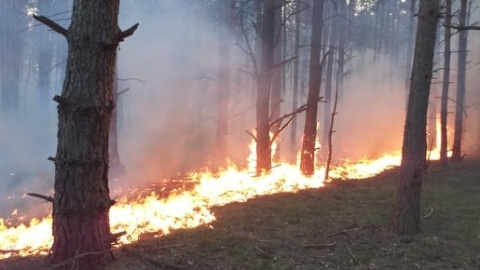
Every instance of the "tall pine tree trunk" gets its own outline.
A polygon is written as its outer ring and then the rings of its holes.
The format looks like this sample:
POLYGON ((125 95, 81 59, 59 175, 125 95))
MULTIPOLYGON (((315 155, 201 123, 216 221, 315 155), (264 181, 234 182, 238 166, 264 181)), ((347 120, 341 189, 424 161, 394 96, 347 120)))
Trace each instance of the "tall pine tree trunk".
MULTIPOLYGON (((282 82, 283 66, 275 66, 273 70, 272 81, 271 93, 270 110, 270 115, 271 121, 277 120, 280 116, 282 97, 282 82)), ((282 62, 282 51, 283 45, 286 41, 282 36, 282 17, 281 6, 279 4, 276 8, 279 10, 275 12, 274 27, 274 59, 273 61, 274 65, 282 62)), ((280 156, 280 148, 279 137, 277 137, 277 146, 274 157, 273 155, 274 160, 279 160, 280 156)), ((277 133, 280 127, 280 123, 272 125, 271 130, 272 134, 277 133)))
MULTIPOLYGON (((452 160, 458 161, 462 159, 462 147, 463 125, 464 103, 465 98, 466 78, 466 71, 467 49, 467 30, 460 30, 459 34, 458 57, 457 85, 457 90, 456 97, 454 134, 452 156, 452 160)), ((460 25, 462 26, 466 26, 467 10, 467 0, 461 0, 460 2, 461 4, 459 17, 460 25)))
MULTIPOLYGON (((447 126, 448 105, 449 95, 450 73, 451 49, 451 30, 449 27, 445 27, 444 38, 444 54, 443 81, 442 85, 441 106, 440 118, 441 132, 440 159, 443 163, 447 162, 448 141, 447 126)), ((446 0, 445 5, 445 25, 451 25, 451 18, 452 0, 446 0)))
POLYGON ((95 269, 113 260, 111 252, 111 243, 115 240, 110 232, 109 211, 114 202, 109 197, 108 177, 109 163, 109 148, 108 144, 111 115, 114 107, 113 88, 116 52, 118 44, 124 38, 132 34, 136 26, 125 32, 120 32, 118 25, 119 0, 98 1, 74 0, 71 22, 68 31, 45 17, 34 17, 67 38, 69 49, 65 81, 61 95, 54 98, 58 105, 58 143, 55 161, 55 193, 53 205, 53 230, 54 242, 52 248, 51 259, 53 263, 64 262, 78 255, 78 260, 63 264, 59 269, 95 269))
POLYGON ((323 15, 324 0, 314 0, 312 18, 312 29, 310 53, 309 82, 309 87, 307 101, 307 106, 305 118, 305 122, 302 145, 301 154, 300 168, 303 174, 309 176, 314 174, 315 166, 315 144, 317 133, 317 119, 318 103, 319 99, 322 69, 320 62, 320 55, 322 39, 323 15))
MULTIPOLYGON (((295 7, 295 30, 294 53, 295 58, 293 61, 293 92, 292 111, 296 110, 298 106, 299 88, 299 75, 300 67, 299 63, 300 53, 300 26, 301 22, 300 21, 301 17, 300 12, 301 7, 299 2, 296 2, 295 7)), ((292 157, 296 154, 297 148, 297 121, 296 117, 292 120, 291 124, 290 143, 292 157)))
POLYGON ((400 170, 400 180, 397 192, 395 205, 392 213, 391 228, 392 230, 404 235, 413 235, 421 232, 420 221, 420 207, 421 191, 426 167, 426 126, 428 103, 432 73, 437 26, 439 15, 439 0, 420 0, 420 6, 415 46, 414 58, 404 133, 402 152, 402 160, 400 170))
POLYGON ((256 121, 257 125, 256 132, 256 152, 257 156, 256 165, 256 170, 258 175, 270 172, 271 168, 271 155, 270 130, 269 111, 270 113, 270 96, 273 72, 274 31, 274 26, 276 7, 275 0, 264 0, 262 19, 261 36, 261 53, 259 77, 256 105, 256 121))

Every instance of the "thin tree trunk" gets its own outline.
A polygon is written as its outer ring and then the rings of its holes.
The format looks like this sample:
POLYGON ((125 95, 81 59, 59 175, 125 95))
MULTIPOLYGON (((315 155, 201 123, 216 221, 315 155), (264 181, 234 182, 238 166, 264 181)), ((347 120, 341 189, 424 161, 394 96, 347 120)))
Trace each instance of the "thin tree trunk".
POLYGON ((336 52, 338 48, 336 48, 337 35, 338 31, 334 28, 337 24, 333 25, 333 23, 330 27, 330 38, 329 42, 330 46, 330 51, 327 58, 326 69, 325 95, 323 100, 324 102, 324 110, 323 115, 324 117, 323 122, 322 145, 326 147, 324 147, 322 152, 322 156, 328 153, 327 147, 330 129, 331 110, 332 106, 331 106, 334 76, 334 63, 336 52))
POLYGON ((220 54, 219 63, 219 77, 217 97, 217 155, 215 159, 220 166, 226 166, 228 155, 228 144, 227 140, 228 136, 228 114, 229 100, 230 78, 230 47, 233 42, 231 30, 233 30, 235 5, 235 0, 228 0, 224 1, 221 1, 220 16, 224 25, 220 26, 220 46, 219 50, 220 54))
MULTIPOLYGON (((124 173, 124 167, 121 162, 118 145, 118 113, 119 111, 117 106, 115 106, 112 111, 112 117, 110 122, 109 133, 109 177, 114 178, 124 173)), ((118 67, 115 67, 115 72, 112 91, 114 102, 117 105, 119 97, 118 94, 118 67)))
MULTIPOLYGON (((440 160, 444 163, 446 163, 448 159, 447 154, 448 141, 447 126, 448 105, 449 95, 450 73, 451 49, 451 30, 449 27, 445 27, 444 40, 444 56, 443 79, 442 88, 440 121, 441 129, 441 137, 440 156, 440 160)), ((451 25, 451 18, 452 0, 446 0, 445 4, 446 8, 445 13, 445 25, 451 25)))
MULTIPOLYGON (((283 67, 278 66, 273 69, 272 86, 271 85, 270 117, 272 121, 273 121, 279 118, 280 116, 282 97, 282 73, 283 67)), ((282 17, 281 6, 276 6, 279 10, 275 12, 274 29, 275 36, 274 37, 274 59, 273 63, 277 64, 282 62, 282 50, 283 44, 285 40, 282 36, 282 17)), ((277 139, 277 147, 273 158, 278 161, 280 157, 280 145, 278 142, 281 141, 277 139)), ((280 123, 272 125, 271 130, 272 134, 277 133, 280 127, 280 123)))
MULTIPOLYGON (((467 49, 467 30, 460 30, 459 36, 458 55, 457 89, 456 97, 455 102, 455 117, 454 136, 453 143, 452 160, 459 161, 462 159, 462 147, 463 125, 464 103, 465 98, 466 78, 466 71, 467 49)), ((459 17, 460 25, 462 26, 466 26, 467 8, 467 0, 461 0, 461 5, 459 17)))
MULTIPOLYGON (((293 61, 293 93, 292 112, 298 107, 299 85, 299 72, 300 68, 299 64, 300 54, 300 28, 301 20, 300 22, 301 17, 300 12, 300 3, 296 1, 295 8, 296 6, 295 23, 295 35, 294 52, 295 58, 293 61)), ((297 122, 296 117, 292 120, 291 126, 290 141, 291 150, 291 154, 294 156, 297 150, 297 122)))
POLYGON ((398 186, 395 205, 392 213, 391 226, 392 230, 404 235, 413 235, 421 232, 420 219, 420 203, 422 186, 425 173, 426 159, 426 126, 428 103, 432 73, 437 26, 439 15, 439 0, 420 0, 420 9, 418 19, 414 58, 409 96, 403 141, 402 154, 402 160, 400 170, 400 181, 398 186))
POLYGON ((312 18, 312 29, 310 53, 309 83, 309 87, 307 101, 307 108, 305 118, 305 122, 302 145, 300 168, 303 174, 309 176, 314 174, 315 166, 315 144, 317 133, 317 114, 321 80, 322 68, 320 62, 320 55, 322 39, 323 17, 324 0, 314 0, 312 18))
POLYGON ((256 133, 256 152, 257 156, 256 165, 256 170, 258 175, 265 173, 269 173, 271 169, 271 150, 269 118, 270 106, 270 91, 272 82, 273 64, 274 32, 275 10, 276 12, 275 0, 264 0, 264 5, 262 18, 261 39, 261 63, 257 93, 256 110, 256 120, 257 124, 256 133))

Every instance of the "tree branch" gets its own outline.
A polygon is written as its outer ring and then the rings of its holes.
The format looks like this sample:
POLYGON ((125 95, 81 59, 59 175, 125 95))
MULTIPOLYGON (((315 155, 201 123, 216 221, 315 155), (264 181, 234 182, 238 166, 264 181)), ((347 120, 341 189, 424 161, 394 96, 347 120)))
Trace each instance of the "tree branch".
POLYGON ((46 200, 46 201, 51 202, 53 203, 54 201, 53 197, 39 194, 35 193, 27 193, 27 195, 34 197, 35 197, 46 200))
POLYGON ((251 136, 254 140, 256 143, 257 141, 257 139, 255 135, 251 132, 247 130, 244 131, 251 136))
POLYGON ((118 41, 120 42, 122 41, 126 38, 134 34, 139 25, 139 23, 136 23, 136 24, 124 31, 120 32, 119 36, 118 37, 118 41))
POLYGON ((471 25, 467 26, 459 25, 450 25, 444 24, 444 27, 451 28, 458 30, 475 30, 480 31, 480 26, 471 25))
POLYGON ((68 31, 68 30, 58 24, 50 19, 44 16, 41 16, 33 15, 33 18, 38 21, 44 24, 50 28, 54 31, 64 36, 65 37, 67 37, 68 31))

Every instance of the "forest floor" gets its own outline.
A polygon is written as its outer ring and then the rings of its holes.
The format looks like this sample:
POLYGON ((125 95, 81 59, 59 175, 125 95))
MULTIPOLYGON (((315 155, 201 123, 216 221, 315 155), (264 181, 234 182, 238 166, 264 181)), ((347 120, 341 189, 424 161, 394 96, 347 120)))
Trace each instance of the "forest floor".
MULTIPOLYGON (((117 260, 108 266, 107 270, 176 269, 434 269, 480 269, 480 159, 467 159, 460 163, 445 166, 435 163, 430 164, 428 177, 424 185, 422 196, 422 222, 424 233, 413 237, 402 237, 390 232, 388 228, 398 176, 398 169, 393 169, 370 179, 345 181, 335 181, 320 189, 307 190, 292 194, 280 194, 253 199, 245 203, 235 203, 214 209, 217 219, 212 225, 213 229, 206 226, 195 229, 177 231, 165 237, 142 240, 135 244, 116 248, 114 252, 117 260)), ((41 269, 48 266, 47 258, 13 258, 0 261, 0 269, 41 269)))

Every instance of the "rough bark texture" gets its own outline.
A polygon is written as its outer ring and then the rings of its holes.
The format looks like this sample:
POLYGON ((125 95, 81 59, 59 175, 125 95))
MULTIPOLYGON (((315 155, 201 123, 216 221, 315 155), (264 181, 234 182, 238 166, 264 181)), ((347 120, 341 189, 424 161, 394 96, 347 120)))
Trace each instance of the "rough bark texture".
POLYGON ((256 138, 257 142, 256 147, 256 152, 257 156, 256 167, 257 174, 268 173, 271 169, 271 151, 269 119, 270 104, 270 93, 272 78, 274 38, 274 29, 275 13, 276 9, 275 0, 265 0, 263 9, 261 35, 261 63, 257 93, 256 110, 256 120, 257 124, 256 133, 257 133, 256 138))
MULTIPOLYGON (((467 30, 460 30, 459 34, 458 57, 457 87, 455 113, 455 119, 454 134, 452 154, 452 160, 458 161, 462 159, 462 149, 463 123, 464 106, 466 82, 466 71, 467 49, 467 30)), ((459 17, 459 22, 461 26, 466 26, 467 8, 467 0, 460 0, 461 5, 459 17)))
POLYGON ((317 132, 317 118, 318 102, 320 91, 321 77, 320 54, 322 38, 323 10, 324 0, 314 0, 312 18, 312 32, 310 52, 309 85, 307 101, 307 107, 305 119, 305 123, 303 136, 300 167, 303 174, 308 175, 313 175, 315 168, 315 143, 317 132))
POLYGON ((113 87, 115 62, 117 45, 120 40, 117 20, 119 8, 119 0, 98 1, 74 0, 71 23, 66 36, 69 48, 65 81, 61 95, 55 99, 58 103, 58 142, 55 166, 55 193, 53 207, 53 232, 54 240, 51 257, 53 263, 59 263, 74 258, 71 263, 62 265, 59 269, 94 269, 105 263, 110 262, 113 258, 110 250, 112 242, 109 223, 109 210, 113 202, 109 196, 108 180, 109 160, 108 135, 113 105, 113 87))
POLYGON ((420 199, 423 180, 425 174, 426 156, 426 124, 429 93, 432 74, 433 61, 437 26, 439 14, 439 0, 421 0, 419 13, 413 65, 406 118, 403 141, 400 180, 397 192, 396 202, 392 213, 391 228, 392 230, 405 235, 412 235, 421 232, 420 221, 420 199))

